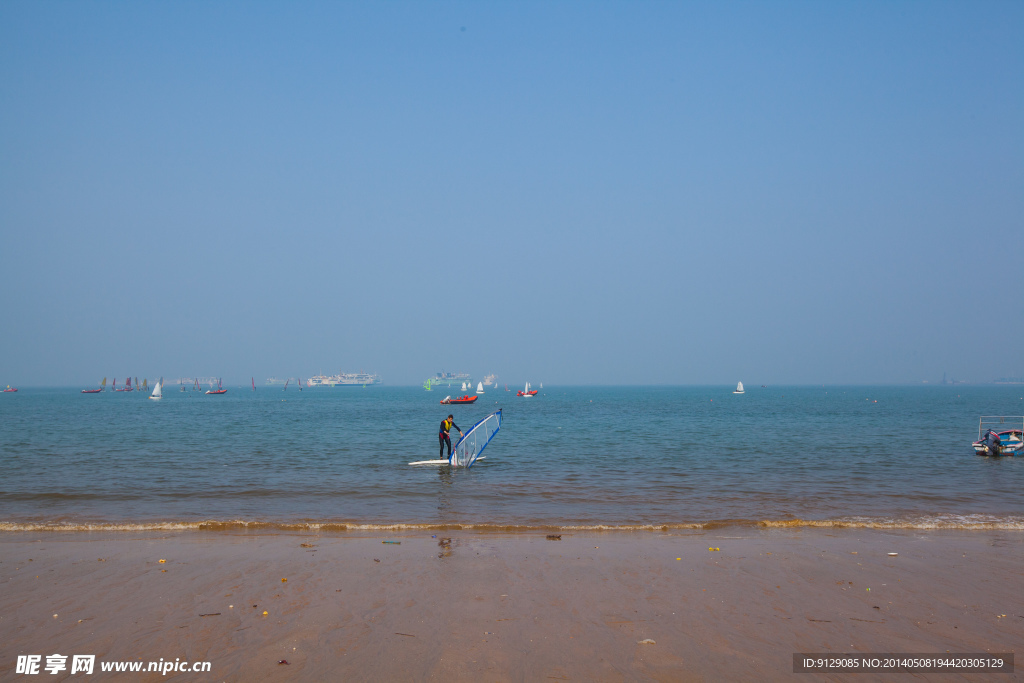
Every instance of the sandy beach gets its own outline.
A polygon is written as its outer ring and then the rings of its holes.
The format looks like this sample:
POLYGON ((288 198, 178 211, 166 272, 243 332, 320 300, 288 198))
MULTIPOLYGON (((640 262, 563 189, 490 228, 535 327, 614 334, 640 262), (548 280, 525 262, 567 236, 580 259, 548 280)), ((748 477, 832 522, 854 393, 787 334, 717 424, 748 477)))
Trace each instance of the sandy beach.
MULTIPOLYGON (((888 531, 872 529, 767 529, 728 527, 711 531, 571 533, 478 533, 466 531, 287 533, 231 531, 168 533, 7 533, 0 536, 0 649, 4 679, 13 679, 17 655, 95 654, 99 676, 152 680, 672 680, 772 680, 792 678, 793 652, 1014 652, 1024 639, 1024 533, 999 531, 888 531), (100 673, 100 661, 156 660, 210 661, 210 673, 100 673)), ((800 674, 806 680, 894 680, 883 674, 800 674)), ((964 680, 958 674, 927 674, 927 680, 964 680)), ((65 671, 46 679, 78 678, 65 671)))

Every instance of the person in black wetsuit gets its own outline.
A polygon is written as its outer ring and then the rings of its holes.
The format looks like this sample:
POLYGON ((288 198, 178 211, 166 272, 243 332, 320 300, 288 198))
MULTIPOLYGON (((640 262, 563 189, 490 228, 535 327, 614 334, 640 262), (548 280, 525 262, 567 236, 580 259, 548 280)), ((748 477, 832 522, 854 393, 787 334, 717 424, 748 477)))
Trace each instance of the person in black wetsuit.
POLYGON ((452 451, 452 446, 449 434, 450 428, 455 427, 462 437, 461 429, 453 422, 453 415, 450 414, 440 425, 439 432, 439 438, 440 448, 439 459, 443 459, 445 446, 447 444, 449 459, 452 451))

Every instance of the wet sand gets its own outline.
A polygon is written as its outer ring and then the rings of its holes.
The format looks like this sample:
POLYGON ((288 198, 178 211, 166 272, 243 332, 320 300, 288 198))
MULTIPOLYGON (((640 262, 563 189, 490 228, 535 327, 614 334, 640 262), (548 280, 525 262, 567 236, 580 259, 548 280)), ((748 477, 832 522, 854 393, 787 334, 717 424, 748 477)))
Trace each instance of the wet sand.
MULTIPOLYGON (((199 681, 446 680, 462 681, 641 680, 790 680, 793 652, 1015 652, 1024 637, 1024 533, 1012 531, 916 531, 725 528, 711 531, 568 533, 553 541, 544 533, 486 534, 463 531, 381 534, 232 532, 138 533, 0 533, 0 679, 13 679, 18 654, 96 654, 98 678, 199 681), (100 674, 99 661, 161 659, 213 662, 210 674, 100 674)), ((1021 680, 1021 674, 862 674, 799 674, 800 680, 1021 680)), ((76 679, 81 675, 43 675, 48 680, 76 679)))

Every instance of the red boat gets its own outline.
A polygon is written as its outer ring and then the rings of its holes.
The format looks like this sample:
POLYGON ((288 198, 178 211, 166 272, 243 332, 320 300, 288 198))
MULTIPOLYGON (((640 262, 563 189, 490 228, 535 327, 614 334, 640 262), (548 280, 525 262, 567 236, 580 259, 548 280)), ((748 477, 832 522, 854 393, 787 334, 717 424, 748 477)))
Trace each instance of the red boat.
POLYGON ((13 393, 18 391, 18 389, 17 388, 13 388, 8 385, 6 389, 2 390, 2 393, 13 393))
POLYGON ((91 389, 81 390, 81 393, 88 394, 100 393, 104 390, 102 388, 99 388, 95 389, 91 389))
POLYGON ((455 398, 447 397, 439 402, 442 404, 472 404, 477 400, 478 396, 471 396, 465 395, 462 397, 457 397, 455 398))
POLYGON ((531 397, 537 395, 538 390, 530 390, 530 385, 527 381, 523 390, 517 391, 516 396, 521 397, 531 397))
POLYGON ((214 390, 212 389, 205 392, 208 395, 213 395, 224 394, 228 391, 222 388, 221 381, 222 380, 218 379, 218 389, 214 390))

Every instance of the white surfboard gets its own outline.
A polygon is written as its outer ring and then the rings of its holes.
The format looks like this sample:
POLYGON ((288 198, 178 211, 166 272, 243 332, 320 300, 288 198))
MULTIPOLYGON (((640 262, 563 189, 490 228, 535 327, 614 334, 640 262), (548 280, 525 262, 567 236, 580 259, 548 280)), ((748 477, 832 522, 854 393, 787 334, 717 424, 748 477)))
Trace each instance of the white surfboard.
MULTIPOLYGON (((409 465, 446 465, 450 464, 448 459, 442 459, 440 460, 429 460, 410 462, 409 465)), ((486 459, 486 456, 481 456, 476 459, 479 460, 486 459)))

